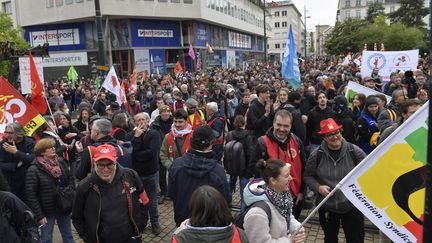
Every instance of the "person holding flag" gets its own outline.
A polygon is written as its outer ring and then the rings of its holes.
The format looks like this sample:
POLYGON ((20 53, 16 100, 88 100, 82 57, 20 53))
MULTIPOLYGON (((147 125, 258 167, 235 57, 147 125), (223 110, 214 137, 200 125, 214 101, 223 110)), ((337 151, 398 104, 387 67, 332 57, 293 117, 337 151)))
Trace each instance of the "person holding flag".
MULTIPOLYGON (((318 134, 322 135, 323 141, 319 147, 312 152, 308 159, 304 173, 304 181, 310 189, 316 193, 317 197, 317 203, 322 201, 339 182, 359 163, 367 156, 362 149, 355 145, 346 141, 342 136, 341 131, 342 126, 337 124, 331 117, 320 122, 320 130, 318 134)), ((354 243, 360 243, 364 241, 364 218, 362 213, 345 197, 341 191, 336 191, 334 195, 327 200, 319 210, 319 221, 325 235, 324 240, 325 243, 331 243, 338 242, 338 234, 341 223, 342 225, 347 242, 354 243)))

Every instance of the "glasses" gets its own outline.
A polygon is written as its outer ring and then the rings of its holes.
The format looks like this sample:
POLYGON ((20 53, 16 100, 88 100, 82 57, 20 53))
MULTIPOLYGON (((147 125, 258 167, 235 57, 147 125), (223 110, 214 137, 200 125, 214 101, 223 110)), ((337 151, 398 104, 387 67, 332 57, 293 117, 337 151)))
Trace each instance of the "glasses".
POLYGON ((109 169, 113 169, 115 166, 115 164, 113 163, 109 163, 111 164, 96 164, 96 167, 101 170, 105 168, 109 169))
POLYGON ((335 137, 337 138, 340 137, 341 133, 340 131, 336 131, 338 132, 330 133, 329 133, 324 136, 328 138, 335 137))

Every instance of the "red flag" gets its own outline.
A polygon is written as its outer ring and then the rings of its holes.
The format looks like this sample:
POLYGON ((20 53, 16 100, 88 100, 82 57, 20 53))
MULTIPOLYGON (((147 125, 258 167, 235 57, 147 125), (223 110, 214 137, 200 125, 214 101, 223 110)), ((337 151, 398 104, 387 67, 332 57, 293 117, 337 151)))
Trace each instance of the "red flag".
POLYGON ((384 43, 381 43, 381 50, 379 51, 385 51, 384 43))
POLYGON ((177 61, 175 65, 174 72, 176 76, 181 72, 183 71, 183 69, 179 61, 177 61))
POLYGON ((46 114, 47 110, 47 105, 43 91, 43 84, 40 79, 38 74, 34 60, 32 56, 31 52, 29 52, 30 74, 32 88, 31 101, 32 106, 38 110, 42 115, 46 114))
MULTIPOLYGON (((127 94, 129 89, 128 81, 127 79, 123 79, 121 83, 121 89, 123 93, 123 94, 127 94)), ((123 99, 123 103, 127 100, 123 99)))
POLYGON ((132 76, 130 80, 130 91, 134 92, 136 95, 137 91, 137 78, 136 65, 135 63, 133 70, 132 76))

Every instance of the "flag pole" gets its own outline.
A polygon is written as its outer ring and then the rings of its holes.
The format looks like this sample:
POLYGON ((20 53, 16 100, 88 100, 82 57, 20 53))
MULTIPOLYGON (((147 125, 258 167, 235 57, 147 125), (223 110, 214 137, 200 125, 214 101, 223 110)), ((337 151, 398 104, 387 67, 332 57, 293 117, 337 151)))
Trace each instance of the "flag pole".
MULTIPOLYGON (((426 175, 425 188, 426 186, 425 201, 425 206, 423 228, 423 242, 432 242, 432 226, 431 228, 432 220, 431 210, 432 196, 432 128, 431 130, 432 122, 431 118, 432 112, 432 106, 429 102, 428 136, 428 147, 427 156, 426 175)), ((432 58, 431 60, 432 52, 432 33, 429 32, 429 74, 432 70, 432 58)), ((432 0, 429 0, 429 25, 432 25, 432 0)), ((429 84, 429 94, 432 94, 432 86, 429 84)))
POLYGON ((45 101, 46 101, 49 112, 51 114, 52 120, 54 124, 55 128, 55 133, 58 134, 58 130, 57 125, 55 119, 55 117, 53 115, 52 110, 49 104, 49 102, 47 98, 45 86, 46 85, 42 84, 43 89, 45 96, 44 94, 45 101))
POLYGON ((97 99, 103 87, 102 88, 103 82, 97 93, 96 98, 92 105, 91 109, 93 110, 93 108, 95 104, 97 101, 97 99))

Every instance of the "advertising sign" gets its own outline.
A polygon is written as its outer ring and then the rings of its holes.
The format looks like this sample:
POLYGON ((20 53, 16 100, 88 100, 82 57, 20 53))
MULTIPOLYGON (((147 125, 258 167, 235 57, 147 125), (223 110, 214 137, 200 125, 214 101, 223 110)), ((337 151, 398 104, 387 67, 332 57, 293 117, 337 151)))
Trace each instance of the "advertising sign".
POLYGON ((207 24, 201 23, 195 23, 193 24, 194 32, 194 36, 195 46, 202 46, 202 47, 206 46, 206 42, 212 43, 210 28, 211 27, 207 24))
MULTIPOLYGON (((20 57, 19 60, 20 77, 21 83, 21 93, 24 94, 31 94, 31 84, 30 71, 30 67, 29 58, 27 57, 20 57)), ((43 61, 41 57, 33 57, 39 77, 42 82, 44 81, 43 70, 44 64, 43 66, 43 61)))
POLYGON ((252 43, 251 36, 249 35, 239 33, 231 31, 228 31, 228 46, 231 47, 236 48, 240 48, 251 49, 252 47, 252 43))
POLYGON ((43 67, 50 67, 71 66, 87 66, 88 64, 87 52, 79 52, 75 53, 50 53, 50 57, 43 58, 43 67))
POLYGON ((173 31, 171 30, 160 30, 142 29, 138 29, 138 37, 154 37, 169 38, 173 38, 173 31))
POLYGON ((160 72, 158 73, 165 74, 166 72, 166 66, 165 49, 155 49, 149 51, 151 63, 150 62, 151 73, 155 73, 158 71, 160 72))
POLYGON ((401 71, 414 70, 417 68, 418 62, 419 50, 394 51, 363 51, 362 56, 361 74, 363 78, 367 76, 371 76, 372 71, 375 67, 379 69, 379 75, 383 77, 383 81, 390 81, 390 75, 392 72, 401 71))
POLYGON ((134 50, 134 60, 136 64, 136 72, 139 73, 145 71, 146 69, 149 74, 150 72, 150 59, 149 50, 147 49, 142 50, 138 49, 136 50, 134 50))
POLYGON ((78 27, 71 29, 59 29, 55 30, 37 31, 31 32, 29 33, 30 37, 30 44, 32 47, 40 45, 47 43, 51 46, 55 46, 70 45, 80 44, 80 40, 79 36, 80 36, 78 27))
POLYGON ((137 47, 180 47, 180 26, 179 22, 175 21, 143 20, 130 20, 131 28, 131 40, 132 46, 137 47))

